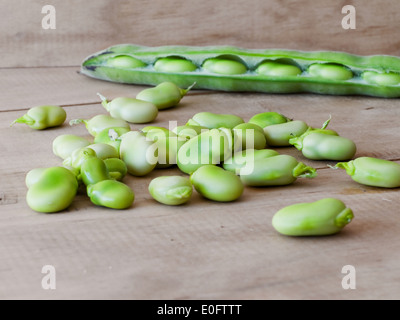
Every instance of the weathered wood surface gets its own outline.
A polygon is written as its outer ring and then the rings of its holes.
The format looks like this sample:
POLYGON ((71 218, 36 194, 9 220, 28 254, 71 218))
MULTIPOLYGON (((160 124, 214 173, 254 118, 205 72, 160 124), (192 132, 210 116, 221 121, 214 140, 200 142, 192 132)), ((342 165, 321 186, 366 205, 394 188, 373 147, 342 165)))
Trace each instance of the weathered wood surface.
MULTIPOLYGON (((357 30, 345 32, 340 26, 342 2, 320 1, 218 1, 185 1, 163 1, 163 6, 154 5, 159 1, 122 1, 117 4, 105 0, 92 3, 54 1, 58 16, 56 34, 39 29, 41 1, 0 1, 5 20, 0 21, 0 50, 2 57, 0 73, 0 132, 1 136, 0 179, 0 299, 398 299, 400 258, 398 236, 400 226, 399 213, 399 189, 386 190, 358 185, 343 172, 329 169, 326 162, 307 161, 293 148, 278 149, 318 168, 318 177, 312 180, 299 180, 291 186, 275 188, 246 188, 243 196, 238 202, 222 204, 204 200, 196 193, 187 205, 179 207, 164 206, 151 199, 146 187, 151 179, 160 175, 180 174, 176 168, 157 170, 142 178, 128 176, 125 181, 135 191, 136 199, 132 209, 119 212, 93 206, 84 194, 78 195, 72 206, 64 213, 49 215, 32 212, 26 204, 25 173, 35 167, 59 165, 62 161, 52 154, 51 141, 60 134, 73 133, 90 138, 83 125, 73 127, 65 126, 38 132, 18 123, 10 129, 9 124, 33 105, 57 104, 65 107, 69 119, 86 118, 105 112, 98 101, 96 91, 112 99, 120 95, 135 96, 143 87, 114 84, 87 78, 76 73, 80 61, 87 55, 109 45, 121 42, 135 42, 148 45, 171 44, 230 44, 248 47, 283 47, 301 49, 341 49, 356 53, 381 53, 396 54, 399 48, 397 27, 393 17, 399 4, 395 1, 352 1, 358 11, 357 30), (276 211, 289 204, 317 200, 324 197, 338 197, 354 210, 356 219, 338 235, 319 238, 290 238, 279 235, 271 226, 271 218, 276 211), (57 273, 57 290, 44 290, 41 286, 43 265, 54 265, 57 273), (354 265, 357 273, 357 290, 344 290, 341 285, 344 265, 354 265)), ((224 93, 195 90, 189 93, 178 107, 160 112, 155 125, 168 126, 170 120, 183 125, 195 112, 206 111, 237 114, 247 120, 255 113, 273 110, 318 127, 332 114, 331 128, 354 140, 358 146, 357 156, 373 156, 400 162, 399 100, 361 97, 335 97, 306 94, 284 95, 224 93)), ((144 126, 132 125, 133 130, 144 126)))
POLYGON ((0 0, 0 6, 3 18, 0 22, 1 35, 0 40, 0 67, 47 66, 66 66, 77 65, 87 56, 94 52, 118 43, 134 43, 151 46, 176 44, 189 45, 233 45, 249 48, 284 48, 306 50, 342 50, 357 54, 388 54, 399 55, 399 45, 397 15, 400 9, 400 2, 396 0, 383 0, 379 1, 367 0, 338 1, 324 0, 288 0, 280 1, 252 0, 244 1, 220 0, 188 0, 184 1, 172 0, 120 0, 116 2, 108 0, 87 1, 73 0, 66 1, 58 0, 50 1, 56 10, 56 30, 42 30, 42 10, 47 1, 0 0), (356 30, 344 30, 341 24, 343 16, 342 7, 350 4, 354 5, 357 13, 356 30))

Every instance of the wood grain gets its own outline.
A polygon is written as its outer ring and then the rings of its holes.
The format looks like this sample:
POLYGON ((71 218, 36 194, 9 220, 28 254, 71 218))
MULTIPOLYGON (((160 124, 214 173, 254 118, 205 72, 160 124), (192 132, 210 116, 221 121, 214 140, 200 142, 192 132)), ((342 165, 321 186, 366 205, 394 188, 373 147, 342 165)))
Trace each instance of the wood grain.
MULTIPOLYGON (((70 208, 65 213, 49 215, 32 212, 25 203, 26 188, 24 182, 26 171, 36 167, 60 165, 61 160, 52 154, 51 143, 59 134, 72 133, 91 139, 84 126, 65 126, 44 131, 34 131, 23 125, 8 126, 22 111, 1 111, 2 150, 6 156, 0 158, 0 205, 1 279, 0 298, 79 299, 311 299, 353 299, 398 298, 395 280, 400 259, 396 238, 400 224, 398 218, 398 190, 385 190, 357 185, 342 171, 329 170, 326 162, 309 161, 293 148, 280 148, 279 152, 293 155, 318 169, 318 177, 312 180, 299 180, 291 186, 276 188, 247 188, 239 202, 224 204, 207 201, 196 193, 190 203, 181 207, 169 207, 156 203, 149 195, 147 187, 152 178, 162 175, 182 174, 176 168, 157 170, 142 178, 128 176, 125 181, 136 193, 135 205, 127 211, 117 212, 93 206, 84 194, 79 194, 70 208), (279 236, 271 226, 271 218, 278 209, 293 203, 317 200, 324 197, 338 197, 354 210, 356 218, 341 234, 332 237, 296 239, 279 236), (58 277, 57 289, 51 292, 40 288, 41 268, 47 264, 55 265, 58 277), (348 264, 355 265, 357 272, 358 286, 356 291, 344 291, 341 286, 341 268, 348 264)), ((356 97, 333 97, 313 95, 280 95, 220 93, 194 91, 189 93, 178 107, 160 113, 154 124, 168 127, 170 119, 182 125, 196 112, 205 111, 237 114, 247 120, 256 113, 273 109, 294 118, 307 120, 310 125, 320 126, 331 113, 331 126, 345 136, 352 138, 358 144, 358 155, 370 155, 394 160, 400 159, 397 100, 356 97)), ((76 118, 89 118, 104 111, 99 103, 79 105, 78 101, 91 101, 92 89, 99 85, 112 99, 123 93, 135 94, 141 87, 134 86, 126 87, 86 78, 56 68, 37 74, 37 81, 29 82, 32 98, 39 103, 54 99, 65 103, 69 120, 76 118), (49 75, 65 86, 55 85, 47 92, 42 84, 49 75), (71 97, 65 94, 65 88, 74 93, 71 97)), ((10 86, 7 97, 16 109, 25 98, 10 86)), ((31 81, 32 69, 19 69, 16 73, 21 81, 31 81)), ((145 125, 132 125, 132 129, 139 129, 145 125)))
MULTIPOLYGON (((144 87, 116 84, 87 78, 76 73, 82 59, 93 52, 116 43, 132 42, 147 45, 178 44, 200 45, 229 44, 252 48, 333 49, 362 54, 382 53, 398 54, 399 45, 396 15, 399 1, 372 1, 260 1, 149 1, 53 1, 57 11, 57 30, 41 30, 41 8, 47 1, 0 0, 0 8, 5 18, 0 21, 0 51, 2 58, 0 64, 0 145, 0 299, 399 299, 400 246, 397 240, 400 226, 398 189, 389 190, 363 186, 354 182, 341 170, 332 170, 326 165, 334 163, 306 160, 295 148, 278 148, 279 152, 292 155, 319 170, 316 179, 299 179, 291 186, 275 188, 246 188, 239 202, 219 203, 206 200, 195 192, 187 206, 171 207, 156 203, 146 190, 150 181, 160 175, 182 174, 175 168, 156 170, 144 177, 127 176, 124 181, 135 191, 135 203, 129 210, 116 211, 94 206, 83 192, 79 194, 69 209, 62 213, 49 215, 33 212, 26 204, 25 174, 32 168, 60 165, 62 160, 52 154, 52 142, 59 134, 72 133, 91 139, 83 125, 71 127, 66 123, 61 127, 37 132, 21 124, 9 127, 10 123, 35 105, 52 104, 62 105, 68 113, 67 121, 77 118, 87 119, 105 111, 98 102, 97 91, 111 99, 120 96, 134 96, 144 87), (272 228, 271 219, 276 210, 294 203, 317 200, 326 197, 338 197, 354 210, 355 220, 339 234, 327 237, 293 238, 281 236, 272 228), (341 9, 346 4, 354 4, 357 10, 357 30, 346 31, 341 28, 341 9), (42 266, 50 264, 57 269, 57 290, 45 290, 41 288, 42 266), (343 265, 354 265, 357 273, 357 290, 344 290, 341 285, 343 265)), ((237 114, 247 120, 256 113, 274 110, 294 119, 305 120, 310 126, 319 127, 331 115, 330 128, 355 141, 358 148, 356 156, 372 156, 400 162, 399 100, 362 97, 340 97, 305 94, 282 95, 244 93, 226 93, 194 90, 189 93, 178 107, 160 112, 153 125, 168 126, 170 120, 182 125, 196 113, 202 111, 237 114)), ((144 125, 131 125, 132 129, 141 129, 144 125)))
POLYGON ((122 0, 117 3, 110 0, 99 0, 95 2, 84 2, 77 0, 63 1, 59 0, 51 1, 56 9, 56 30, 43 30, 41 22, 44 16, 41 12, 42 7, 48 3, 44 0, 24 1, 0 0, 0 8, 4 18, 0 22, 1 37, 0 42, 1 67, 52 66, 64 66, 79 65, 83 58, 97 51, 118 43, 135 43, 149 46, 179 44, 186 45, 233 45, 249 48, 282 48, 306 50, 331 50, 346 51, 357 54, 388 54, 397 55, 400 45, 396 16, 400 8, 400 4, 397 0, 365 1, 295 0, 275 1, 255 0, 241 1, 223 0, 219 1, 205 0, 201 1, 193 0, 182 1, 174 0, 153 1, 139 0, 122 0), (357 17, 355 30, 343 30, 341 23, 343 18, 342 7, 349 4, 355 5, 357 17))

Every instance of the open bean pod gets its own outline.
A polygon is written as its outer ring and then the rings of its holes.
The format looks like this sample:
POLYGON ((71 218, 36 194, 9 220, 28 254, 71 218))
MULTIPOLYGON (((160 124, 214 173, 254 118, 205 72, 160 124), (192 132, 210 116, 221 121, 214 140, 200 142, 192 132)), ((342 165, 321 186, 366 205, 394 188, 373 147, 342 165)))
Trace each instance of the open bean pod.
POLYGON ((291 93, 306 92, 335 95, 363 95, 389 98, 400 97, 400 57, 382 55, 360 56, 342 52, 322 51, 300 51, 275 49, 261 50, 222 46, 197 47, 179 46, 149 47, 127 44, 123 44, 111 47, 91 55, 82 62, 81 73, 94 78, 123 83, 150 85, 156 85, 162 82, 169 81, 181 87, 187 87, 196 82, 195 88, 228 91, 242 91, 277 93, 291 93))

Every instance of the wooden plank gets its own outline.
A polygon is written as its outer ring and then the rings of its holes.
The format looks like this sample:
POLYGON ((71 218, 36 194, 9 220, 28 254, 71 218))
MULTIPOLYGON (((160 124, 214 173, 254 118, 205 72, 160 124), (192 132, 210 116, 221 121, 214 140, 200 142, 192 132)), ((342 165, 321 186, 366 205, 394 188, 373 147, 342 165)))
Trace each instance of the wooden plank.
POLYGON ((96 93, 99 92, 106 96, 111 94, 124 95, 131 95, 138 91, 139 87, 135 87, 130 85, 124 85, 92 79, 77 73, 80 67, 76 67, 54 68, 22 68, 0 69, 0 87, 8 90, 3 90, 3 95, 0 101, 0 111, 11 110, 25 110, 33 106, 51 104, 66 106, 70 105, 96 103, 100 101, 96 93))
MULTIPOLYGON (((182 174, 175 168, 154 171, 146 177, 126 177, 125 182, 134 190, 136 197, 133 207, 122 212, 93 206, 84 193, 79 194, 70 208, 63 213, 49 215, 33 212, 26 204, 25 174, 32 168, 59 165, 62 161, 52 154, 51 143, 59 134, 74 133, 91 139, 83 125, 72 127, 68 125, 44 131, 35 131, 19 124, 9 129, 9 124, 32 106, 47 104, 63 105, 67 111, 68 119, 89 118, 104 111, 95 94, 99 92, 111 99, 120 96, 134 96, 144 87, 115 84, 87 78, 76 74, 83 57, 110 45, 127 42, 149 45, 185 44, 190 45, 234 45, 251 48, 274 48, 341 50, 359 54, 398 54, 396 13, 400 3, 393 0, 381 2, 351 1, 357 10, 357 30, 344 30, 341 26, 341 7, 348 3, 334 3, 330 1, 290 0, 284 2, 252 0, 245 2, 222 0, 218 2, 189 0, 176 5, 176 1, 119 1, 102 0, 92 3, 73 0, 67 3, 57 0, 52 2, 57 11, 57 30, 42 30, 41 25, 43 1, 0 1, 0 8, 5 18, 1 20, 0 61, 0 128, 2 156, 0 160, 0 299, 394 299, 398 299, 399 244, 396 240, 400 224, 398 217, 398 189, 388 190, 363 186, 354 182, 342 170, 336 171, 326 167, 333 162, 308 161, 295 148, 282 148, 277 151, 295 156, 302 161, 319 169, 316 179, 300 179, 291 186, 275 188, 247 188, 239 201, 225 204, 205 200, 195 192, 191 201, 185 206, 169 207, 156 203, 146 190, 151 179, 160 175, 182 174), (354 210, 356 219, 339 234, 331 237, 297 239, 281 236, 272 228, 271 219, 276 210, 293 203, 317 200, 324 197, 338 197, 354 210), (43 265, 54 265, 57 273, 57 290, 44 290, 41 286, 43 265), (357 290, 344 290, 341 285, 343 265, 354 265, 357 273, 357 290)), ((202 111, 237 114, 247 120, 256 113, 273 110, 318 127, 332 114, 331 128, 356 142, 358 149, 356 156, 371 156, 400 161, 398 119, 400 115, 397 100, 357 97, 335 97, 306 94, 284 95, 225 93, 194 90, 187 95, 178 107, 161 112, 153 125, 168 126, 170 120, 182 125, 196 113, 202 111)), ((145 125, 131 125, 132 129, 139 129, 145 125)))
MULTIPOLYGON (((377 192, 373 190, 362 194, 344 194, 335 186, 348 184, 342 176, 331 177, 327 170, 322 170, 319 181, 301 183, 285 188, 258 189, 245 195, 239 202, 228 204, 211 203, 196 196, 188 206, 170 208, 142 199, 129 211, 115 212, 99 208, 94 209, 82 200, 66 214, 50 215, 31 213, 24 217, 16 210, 3 212, 13 223, 2 223, 0 238, 3 245, 0 249, 2 260, 0 298, 69 298, 177 299, 228 299, 232 298, 249 299, 351 299, 398 298, 398 291, 394 280, 399 260, 398 245, 393 239, 399 227, 396 211, 398 191, 377 192), (280 236, 271 228, 271 219, 274 212, 283 206, 306 199, 312 201, 328 195, 340 198, 353 208, 357 218, 341 233, 333 237, 297 239, 280 236), (40 288, 40 269, 47 264, 55 265, 57 272, 57 289, 50 292, 40 288), (346 291, 341 288, 342 266, 352 264, 357 270, 357 291, 346 291), (382 207, 386 208, 385 219, 381 218, 382 207)), ((137 185, 132 178, 131 186, 137 190, 137 185)))
MULTIPOLYGON (((397 119, 400 114, 396 99, 387 99, 360 97, 342 97, 305 94, 281 95, 277 94, 227 93, 193 90, 183 100, 179 107, 160 112, 154 124, 168 127, 171 120, 181 126, 197 112, 204 111, 209 111, 223 114, 228 113, 239 115, 247 121, 255 114, 266 111, 277 111, 293 119, 305 120, 312 127, 320 127, 325 120, 332 116, 330 128, 337 130, 341 135, 353 139, 356 143, 359 150, 357 156, 373 156, 391 159, 400 159, 399 146, 397 142, 399 138, 397 119)), ((106 113, 99 103, 90 105, 98 99, 96 92, 100 92, 110 99, 120 96, 127 96, 134 97, 144 86, 123 85, 92 79, 76 74, 73 68, 27 69, 19 69, 1 70, 9 81, 0 80, 5 89, 0 105, 0 110, 20 110, 19 113, 2 113, 5 123, 10 123, 16 118, 25 113, 27 108, 37 105, 54 104, 66 106, 69 116, 68 121, 76 117, 89 118, 99 113, 106 113), (89 104, 76 109, 71 107, 78 104, 89 104), (19 94, 24 89, 27 94, 19 94)), ((6 127, 2 129, 6 135, 10 132, 28 132, 30 128, 21 128, 21 125, 16 125, 11 131, 6 127)), ((145 126, 132 125, 133 129, 139 129, 145 126)), ((67 124, 61 132, 69 132, 67 124)), ((59 132, 53 129, 52 133, 59 132)))
POLYGON ((116 2, 109 0, 101 0, 94 2, 83 2, 78 0, 64 1, 59 0, 51 1, 56 10, 56 30, 42 30, 42 20, 45 15, 41 13, 42 7, 48 3, 39 0, 27 1, 18 1, 0 0, 0 8, 5 18, 0 21, 2 36, 0 40, 0 67, 55 66, 79 65, 84 58, 94 52, 118 43, 136 43, 149 46, 179 44, 186 45, 233 45, 251 48, 282 48, 312 50, 339 50, 359 54, 398 54, 397 27, 396 13, 400 8, 400 4, 397 0, 371 1, 354 0, 350 3, 356 7, 356 30, 344 30, 341 24, 343 18, 342 7, 348 3, 325 0, 288 0, 284 2, 272 1, 248 0, 245 5, 242 1, 222 0, 217 2, 209 0, 200 1, 188 0, 177 5, 176 1, 166 0, 116 2))
MULTIPOLYGON (((357 185, 342 171, 328 169, 325 162, 306 161, 292 148, 278 149, 282 153, 291 154, 318 168, 319 176, 312 180, 299 180, 291 186, 276 188, 247 188, 239 202, 224 204, 207 201, 195 193, 190 203, 181 207, 162 206, 151 199, 146 188, 151 179, 160 175, 180 174, 177 169, 158 170, 142 178, 128 176, 125 181, 135 191, 136 199, 132 209, 120 212, 93 206, 84 194, 78 195, 72 206, 65 213, 49 215, 32 212, 26 205, 24 179, 26 172, 33 167, 59 165, 61 161, 51 153, 51 141, 60 134, 74 133, 91 139, 83 125, 73 127, 65 126, 44 131, 34 131, 23 125, 7 126, 24 110, 0 112, 0 131, 4 156, 0 158, 0 205, 2 213, 0 217, 0 282, 0 298, 79 299, 268 299, 352 299, 399 298, 395 278, 400 259, 396 238, 398 227, 398 190, 385 190, 357 185), (324 197, 336 197, 343 200, 355 211, 356 219, 341 233, 332 237, 297 239, 280 236, 271 227, 271 218, 278 209, 293 203, 316 200, 324 197), (341 268, 349 263, 357 269, 357 291, 344 291, 341 286, 341 268), (48 291, 41 289, 41 268, 48 264, 55 266, 57 273, 57 290, 48 291)), ((178 107, 161 112, 154 125, 168 126, 170 119, 182 125, 197 111, 237 114, 247 120, 256 113, 273 109, 296 119, 303 119, 313 126, 319 126, 332 114, 332 127, 358 144, 358 155, 371 155, 389 159, 400 159, 399 136, 396 120, 400 114, 395 100, 354 97, 332 97, 313 95, 280 95, 216 93, 193 91, 187 95, 178 107)), ((79 90, 67 104, 90 100, 91 89, 104 84, 108 96, 113 99, 125 90, 125 86, 112 85, 76 76, 76 83, 60 72, 59 81, 79 90)), ((65 87, 55 85, 48 91, 42 86, 41 74, 36 81, 32 81, 30 90, 37 101, 64 99, 65 87)), ((99 104, 66 106, 68 119, 89 118, 104 111, 99 104)), ((21 97, 15 92, 8 97, 16 108, 21 97)), ((25 74, 18 70, 20 79, 29 79, 29 68, 25 74)), ((131 93, 136 93, 141 87, 130 86, 131 93)), ((4 92, 13 91, 11 82, 4 92)), ((133 130, 144 126, 132 125, 133 130)))

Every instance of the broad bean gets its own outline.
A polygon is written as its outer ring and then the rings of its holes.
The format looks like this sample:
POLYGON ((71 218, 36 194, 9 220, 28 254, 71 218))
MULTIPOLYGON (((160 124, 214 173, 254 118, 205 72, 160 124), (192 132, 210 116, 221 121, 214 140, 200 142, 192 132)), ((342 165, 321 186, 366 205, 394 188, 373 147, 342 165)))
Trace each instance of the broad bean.
POLYGON ((67 116, 65 110, 59 106, 47 105, 45 106, 40 106, 29 109, 27 113, 21 117, 13 121, 10 126, 14 125, 16 123, 23 123, 27 124, 30 128, 38 130, 42 130, 47 128, 54 127, 62 125, 65 121, 67 116))
POLYGON ((92 184, 87 187, 87 193, 92 203, 99 206, 103 206, 109 208, 122 210, 131 207, 134 201, 135 197, 134 193, 130 187, 123 183, 119 181, 113 180, 103 180, 95 184, 92 184))
POLYGON ((261 127, 261 128, 265 128, 267 126, 277 124, 285 123, 289 121, 289 119, 283 115, 279 113, 271 111, 272 112, 265 112, 257 114, 251 117, 248 122, 251 123, 255 124, 261 127))
POLYGON ((353 74, 351 70, 346 67, 345 66, 331 63, 325 63, 321 64, 319 63, 315 63, 317 64, 313 64, 308 68, 308 72, 311 76, 319 78, 333 80, 331 81, 338 80, 349 80, 349 79, 353 78, 353 74))
POLYGON ((244 167, 239 170, 240 179, 241 179, 243 183, 249 186, 278 186, 291 184, 297 180, 297 178, 314 178, 317 174, 316 169, 305 165, 304 163, 297 161, 294 157, 287 155, 278 155, 267 158, 255 160, 253 163, 253 168, 244 167))
POLYGON ((233 128, 234 144, 234 150, 241 149, 239 150, 252 149, 264 149, 266 146, 266 140, 263 129, 256 124, 248 123, 243 123, 238 125, 233 128))
POLYGON ((307 135, 300 144, 298 140, 297 145, 297 149, 301 150, 303 155, 307 158, 313 160, 324 160, 341 161, 348 160, 353 158, 356 152, 356 147, 355 143, 351 140, 347 138, 336 135, 329 134, 318 132, 314 132, 307 135))
POLYGON ((400 187, 400 164, 392 161, 370 157, 360 157, 348 162, 341 162, 336 164, 334 168, 340 168, 345 169, 347 174, 350 175, 353 180, 363 185, 386 188, 395 188, 400 187))
POLYGON ((235 75, 242 74, 247 72, 247 70, 246 66, 242 63, 238 61, 231 59, 227 58, 220 57, 216 58, 212 58, 205 61, 202 66, 204 70, 214 73, 226 75, 235 75))
POLYGON ((299 67, 295 65, 290 63, 292 61, 286 61, 282 59, 279 59, 275 61, 269 60, 263 62, 257 67, 256 72, 259 74, 275 77, 285 77, 296 76, 301 75, 302 71, 299 67))
POLYGON ((119 153, 114 146, 104 143, 96 143, 88 146, 87 148, 89 148, 95 151, 97 157, 103 160, 107 159, 108 158, 119 158, 119 153))
POLYGON ((84 123, 89 133, 94 137, 99 134, 102 130, 118 127, 123 127, 130 130, 130 126, 125 120, 119 119, 114 118, 108 115, 97 115, 88 120, 82 119, 75 119, 70 121, 70 126, 74 125, 84 123))
POLYGON ((103 160, 107 168, 110 178, 116 180, 121 181, 126 176, 127 172, 127 167, 125 163, 125 162, 118 158, 108 158, 103 160))
POLYGON ((284 123, 277 124, 264 127, 264 132, 266 140, 268 146, 275 146, 277 147, 290 146, 289 140, 295 136, 299 136, 303 134, 308 129, 308 125, 303 121, 295 120, 296 121, 291 121, 284 123))
POLYGON ((119 97, 109 101, 105 97, 98 93, 99 97, 101 98, 103 107, 108 111, 113 118, 121 119, 131 123, 139 124, 151 122, 155 120, 158 114, 158 108, 154 104, 150 102, 132 98, 126 97, 119 97))
POLYGON ((144 134, 138 131, 131 131, 126 133, 120 137, 121 141, 120 150, 120 157, 125 163, 130 174, 136 176, 143 176, 151 172, 156 166, 158 159, 157 146, 155 142, 148 140, 144 134))
POLYGON ((138 93, 136 97, 137 99, 153 103, 159 110, 163 110, 168 108, 175 107, 181 100, 190 90, 194 85, 194 83, 186 89, 182 89, 178 87, 178 86, 171 82, 164 82, 152 88, 145 89, 138 93))
POLYGON ((221 202, 228 202, 236 200, 241 196, 244 190, 243 184, 238 176, 233 173, 215 165, 206 165, 199 168, 191 175, 190 179, 195 189, 204 197, 211 200, 221 202))
POLYGON ((273 226, 279 233, 290 236, 319 236, 335 234, 342 230, 343 228, 353 220, 354 215, 351 209, 347 207, 342 201, 334 198, 326 198, 315 202, 307 203, 300 203, 288 206, 280 210, 273 216, 272 223, 273 226))
POLYGON ((94 138, 94 143, 104 143, 108 144, 112 146, 119 152, 120 145, 121 141, 119 139, 120 136, 130 131, 130 128, 122 127, 115 127, 111 128, 107 128, 99 132, 94 138))
POLYGON ((231 130, 211 129, 196 136, 185 143, 181 147, 178 152, 177 161, 178 168, 185 173, 190 174, 197 170, 201 166, 209 164, 218 164, 232 155, 233 139, 231 130))
POLYGON ((29 188, 26 196, 26 200, 29 207, 37 212, 52 213, 61 211, 69 207, 74 199, 78 189, 78 183, 75 175, 69 170, 63 167, 51 167, 28 174, 27 179, 27 185, 29 188))
POLYGON ((201 112, 196 114, 192 118, 188 120, 187 125, 196 126, 201 126, 210 129, 227 128, 232 129, 236 126, 245 122, 241 117, 235 115, 227 114, 220 114, 209 112, 201 112))
POLYGON ((87 157, 82 161, 80 172, 80 176, 84 184, 87 186, 98 183, 98 182, 111 179, 106 165, 104 161, 97 157, 87 157))
POLYGON ((173 129, 173 132, 177 135, 181 137, 183 137, 187 139, 190 139, 198 135, 202 132, 209 130, 208 128, 202 126, 194 125, 184 125, 182 126, 178 126, 173 129))
MULTIPOLYGON (((244 167, 248 168, 248 170, 252 170, 254 165, 254 161, 261 159, 267 158, 278 155, 280 154, 277 151, 269 149, 256 150, 254 149, 248 149, 236 152, 235 152, 232 157, 223 162, 223 169, 239 174, 240 170, 244 167)), ((245 168, 243 169, 241 174, 246 174, 245 168)))
POLYGON ((91 143, 86 139, 82 137, 71 134, 64 134, 57 137, 53 140, 52 147, 53 153, 57 156, 64 160, 71 156, 74 151, 81 148, 89 146, 91 143))
POLYGON ((161 58, 157 60, 154 64, 154 69, 159 72, 173 73, 190 72, 194 71, 198 68, 195 64, 188 60, 180 57, 164 57, 166 58, 161 58))
POLYGON ((189 201, 192 195, 193 189, 192 184, 188 178, 180 176, 161 176, 152 180, 149 185, 148 189, 152 197, 157 201, 164 204, 169 205, 180 205, 185 203, 189 201))
POLYGON ((107 67, 124 68, 130 69, 133 68, 139 68, 144 67, 147 65, 146 64, 139 60, 127 55, 117 55, 107 60, 107 67))

